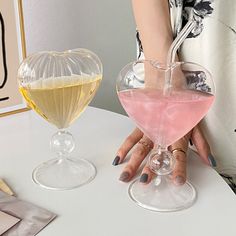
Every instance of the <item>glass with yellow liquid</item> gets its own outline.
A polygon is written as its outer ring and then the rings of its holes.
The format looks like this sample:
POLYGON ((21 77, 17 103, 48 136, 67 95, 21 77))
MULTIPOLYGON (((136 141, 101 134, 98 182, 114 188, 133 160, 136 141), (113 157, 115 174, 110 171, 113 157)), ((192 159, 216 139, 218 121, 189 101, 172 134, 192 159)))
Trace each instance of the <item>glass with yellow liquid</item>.
POLYGON ((38 166, 33 172, 33 178, 34 182, 46 188, 60 190, 73 189, 89 182, 96 176, 96 169, 93 164, 83 159, 76 159, 69 156, 75 146, 73 136, 66 130, 81 114, 93 98, 98 88, 102 78, 102 64, 98 57, 92 52, 86 49, 76 49, 63 52, 40 52, 26 58, 20 66, 18 72, 18 78, 20 86, 20 91, 30 107, 38 113, 42 117, 50 123, 56 126, 60 130, 51 138, 51 147, 57 154, 57 158, 44 163, 38 166))

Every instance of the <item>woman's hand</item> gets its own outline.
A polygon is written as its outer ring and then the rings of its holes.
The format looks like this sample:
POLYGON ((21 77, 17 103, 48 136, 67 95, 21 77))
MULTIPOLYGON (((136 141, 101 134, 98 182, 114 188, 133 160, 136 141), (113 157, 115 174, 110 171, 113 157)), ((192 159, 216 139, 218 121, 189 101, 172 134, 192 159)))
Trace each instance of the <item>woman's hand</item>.
MULTIPOLYGON (((176 159, 176 163, 174 171, 172 173, 172 177, 173 183, 177 185, 181 185, 185 183, 186 179, 186 153, 188 149, 188 145, 189 141, 194 144, 198 152, 200 157, 205 163, 214 167, 216 166, 216 162, 210 151, 210 148, 205 138, 200 129, 199 125, 197 125, 186 135, 182 138, 169 147, 176 159)), ((124 182, 129 182, 135 175, 137 171, 141 164, 153 147, 153 142, 147 137, 137 128, 126 138, 126 139, 119 149, 116 157, 113 162, 113 165, 117 165, 122 163, 131 149, 134 147, 130 159, 124 169, 120 176, 120 180, 124 182)), ((153 178, 154 174, 149 168, 147 164, 142 171, 140 182, 148 184, 153 178)))

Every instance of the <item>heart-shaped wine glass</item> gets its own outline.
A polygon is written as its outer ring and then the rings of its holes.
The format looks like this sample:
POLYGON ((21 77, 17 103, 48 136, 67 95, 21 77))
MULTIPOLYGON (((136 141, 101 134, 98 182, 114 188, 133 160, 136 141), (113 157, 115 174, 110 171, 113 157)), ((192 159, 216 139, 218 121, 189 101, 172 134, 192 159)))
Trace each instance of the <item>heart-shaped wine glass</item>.
POLYGON ((70 154, 73 150, 75 146, 74 140, 71 134, 66 130, 80 115, 85 109, 94 96, 98 88, 102 78, 102 65, 99 57, 89 50, 80 48, 63 52, 50 51, 48 52, 40 52, 27 57, 20 66, 18 72, 18 79, 21 93, 31 108, 47 121, 55 126, 60 130, 51 138, 51 147, 57 154, 57 158, 47 161, 36 168, 33 172, 33 180, 38 184, 46 188, 60 190, 71 189, 82 185, 91 181, 96 176, 96 169, 93 164, 83 159, 76 159, 71 157, 70 154))
POLYGON ((214 86, 211 74, 204 68, 198 64, 183 62, 176 62, 168 65, 149 60, 142 60, 133 62, 124 67, 119 74, 117 82, 117 91, 119 99, 121 103, 128 115, 136 124, 141 131, 154 142, 154 148, 151 152, 148 159, 149 167, 157 176, 151 183, 147 185, 143 184, 136 180, 130 185, 129 192, 132 199, 141 206, 148 209, 156 211, 174 211, 186 208, 192 205, 196 197, 196 191, 192 184, 188 181, 182 186, 175 186, 171 180, 170 175, 174 168, 175 164, 175 160, 172 154, 168 149, 169 146, 189 132, 206 114, 214 101, 214 86))

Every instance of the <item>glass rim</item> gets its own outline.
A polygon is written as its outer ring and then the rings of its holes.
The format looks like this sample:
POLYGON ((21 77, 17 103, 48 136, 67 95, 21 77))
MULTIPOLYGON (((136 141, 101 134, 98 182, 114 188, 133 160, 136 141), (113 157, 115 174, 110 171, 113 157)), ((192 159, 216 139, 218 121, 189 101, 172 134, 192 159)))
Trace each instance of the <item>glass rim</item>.
POLYGON ((68 55, 69 54, 77 54, 77 55, 81 52, 86 52, 89 54, 90 54, 89 58, 91 58, 91 55, 97 60, 99 67, 100 72, 99 74, 103 75, 103 65, 101 60, 99 56, 94 52, 89 49, 80 47, 82 48, 77 48, 58 51, 54 50, 45 50, 34 52, 28 55, 20 62, 18 67, 17 74, 18 76, 19 71, 25 63, 35 57, 36 59, 36 57, 40 58, 42 56, 46 55, 56 57, 60 57, 62 58, 68 55))
POLYGON ((172 63, 170 63, 168 67, 167 64, 166 64, 157 60, 151 59, 137 59, 139 60, 132 61, 128 63, 119 71, 116 81, 116 91, 118 91, 117 85, 121 80, 121 78, 125 76, 123 75, 128 73, 128 71, 131 71, 134 66, 138 64, 143 64, 147 62, 152 66, 158 70, 162 70, 163 72, 167 72, 168 70, 177 68, 185 65, 188 66, 193 66, 197 67, 207 74, 208 78, 209 77, 212 84, 213 94, 216 94, 216 87, 215 83, 213 79, 213 75, 211 73, 207 68, 202 65, 195 62, 187 61, 176 61, 172 63))
POLYGON ((69 53, 78 53, 80 51, 86 51, 92 54, 93 54, 98 57, 98 55, 94 52, 89 49, 80 47, 71 49, 59 50, 43 50, 34 52, 29 54, 25 59, 28 59, 26 58, 39 54, 37 55, 44 54, 50 54, 63 55, 69 53))
POLYGON ((202 65, 195 62, 187 61, 176 61, 169 64, 164 63, 154 59, 140 59, 133 61, 129 63, 125 66, 124 67, 134 64, 149 62, 150 64, 158 69, 165 70, 173 69, 178 66, 187 64, 188 65, 194 65, 202 68, 211 75, 210 71, 205 67, 202 65))
MULTIPOLYGON (((197 63, 189 61, 177 61, 169 64, 169 66, 166 65, 168 64, 161 62, 157 61, 159 60, 149 59, 141 59, 133 61, 132 61, 128 63, 124 66, 122 68, 119 73, 119 75, 126 69, 131 66, 133 66, 140 63, 140 64, 142 63, 149 62, 150 64, 151 65, 157 69, 165 71, 167 71, 171 69, 174 69, 179 66, 184 65, 191 65, 199 67, 210 76, 215 86, 215 84, 212 77, 213 77, 211 73, 208 69, 201 65, 197 63)), ((119 80, 118 78, 117 80, 119 80)), ((119 76, 118 77, 119 79, 119 76)))

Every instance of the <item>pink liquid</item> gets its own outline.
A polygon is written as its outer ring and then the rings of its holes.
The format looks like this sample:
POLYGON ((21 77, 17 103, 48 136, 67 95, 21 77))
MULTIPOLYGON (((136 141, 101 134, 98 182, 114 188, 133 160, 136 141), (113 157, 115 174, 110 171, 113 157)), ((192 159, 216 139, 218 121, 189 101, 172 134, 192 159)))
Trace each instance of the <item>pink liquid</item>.
POLYGON ((167 147, 189 132, 206 114, 214 100, 214 96, 209 94, 201 93, 203 92, 189 90, 173 91, 170 96, 164 96, 162 91, 154 89, 145 88, 143 89, 137 89, 122 91, 118 93, 119 98, 124 108, 131 119, 135 121, 136 125, 154 142, 164 147, 167 147))

